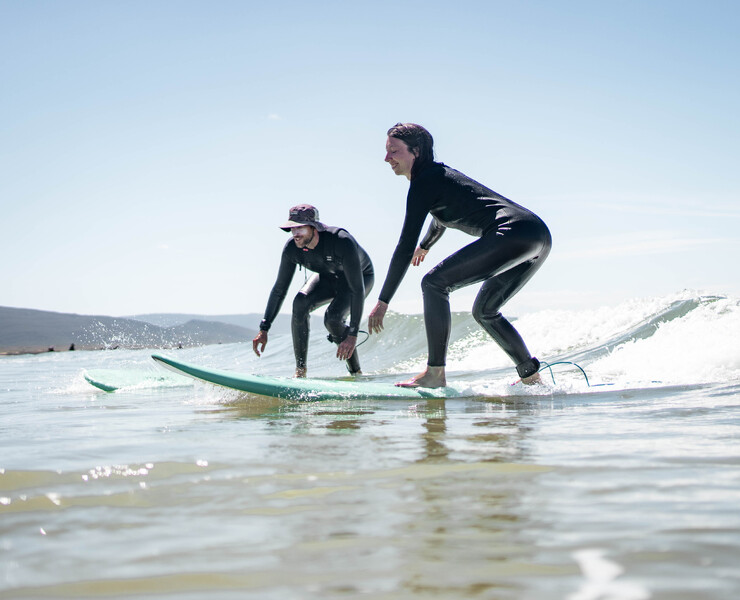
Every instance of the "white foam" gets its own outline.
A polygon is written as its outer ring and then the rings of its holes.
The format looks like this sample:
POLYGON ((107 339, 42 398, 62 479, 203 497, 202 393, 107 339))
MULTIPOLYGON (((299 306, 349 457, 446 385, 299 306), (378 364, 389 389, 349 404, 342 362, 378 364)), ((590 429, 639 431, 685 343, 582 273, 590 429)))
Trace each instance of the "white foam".
POLYGON ((645 600, 651 596, 650 592, 642 586, 636 583, 621 581, 616 580, 624 571, 623 566, 605 558, 605 551, 598 549, 583 549, 572 554, 580 567, 585 580, 576 592, 567 596, 567 600, 645 600))
MULTIPOLYGON (((636 385, 706 383, 740 380, 740 301, 731 298, 701 297, 691 291, 659 298, 635 299, 617 306, 581 311, 540 311, 517 319, 515 324, 533 354, 546 361, 559 355, 580 353, 579 364, 585 368, 591 382, 606 382, 628 387, 636 385), (684 301, 689 302, 686 314, 670 315, 671 308, 684 301), (604 355, 605 348, 622 336, 628 338, 604 355), (644 326, 657 319, 657 323, 652 330, 644 326)), ((511 367, 511 361, 492 340, 482 333, 476 332, 450 346, 448 370, 472 372, 511 367)), ((558 385, 562 382, 562 375, 557 375, 558 385)), ((581 377, 575 372, 574 384, 581 377)))

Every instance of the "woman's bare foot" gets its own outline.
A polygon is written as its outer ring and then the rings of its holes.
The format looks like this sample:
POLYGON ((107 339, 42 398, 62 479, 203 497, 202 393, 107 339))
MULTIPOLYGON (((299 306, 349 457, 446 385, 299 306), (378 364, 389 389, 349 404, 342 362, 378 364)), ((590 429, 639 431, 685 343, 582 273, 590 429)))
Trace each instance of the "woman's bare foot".
POLYGON ((296 368, 294 376, 294 378, 306 378, 307 374, 307 369, 305 368, 296 368))
POLYGON ((543 383, 539 373, 536 373, 528 377, 521 379, 521 382, 526 385, 542 385, 543 383))
POLYGON ((398 387, 414 388, 418 387, 433 388, 446 387, 446 379, 444 367, 436 367, 428 366, 426 370, 422 373, 413 377, 406 381, 394 384, 398 387))

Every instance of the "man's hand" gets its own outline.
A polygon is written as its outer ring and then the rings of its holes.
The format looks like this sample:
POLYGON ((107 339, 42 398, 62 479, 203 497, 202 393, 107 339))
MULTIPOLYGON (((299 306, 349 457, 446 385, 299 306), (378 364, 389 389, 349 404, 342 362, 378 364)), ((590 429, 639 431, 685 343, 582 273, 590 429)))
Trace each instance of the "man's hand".
POLYGON ((428 251, 420 247, 417 247, 413 255, 411 263, 414 266, 419 266, 423 262, 426 255, 427 255, 428 251))
POLYGON ((351 357, 354 352, 356 346, 357 340, 357 336, 347 336, 344 341, 339 344, 336 355, 340 360, 347 360, 351 357))
POLYGON ((383 320, 389 304, 379 300, 369 315, 368 322, 369 333, 380 333, 383 329, 383 320))
POLYGON ((260 330, 257 336, 253 340, 253 350, 257 356, 261 356, 261 351, 263 353, 268 340, 268 336, 267 331, 260 330))

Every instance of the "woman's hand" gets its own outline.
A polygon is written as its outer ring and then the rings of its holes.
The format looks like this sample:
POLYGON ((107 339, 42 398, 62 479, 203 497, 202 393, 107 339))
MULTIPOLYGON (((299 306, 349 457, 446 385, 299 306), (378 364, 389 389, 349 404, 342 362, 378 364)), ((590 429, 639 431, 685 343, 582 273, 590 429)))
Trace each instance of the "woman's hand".
POLYGON ((419 266, 424 260, 429 250, 417 247, 413 255, 411 263, 414 266, 419 266))
POLYGON ((389 304, 379 300, 369 315, 368 322, 368 328, 370 333, 380 333, 383 329, 383 320, 389 304))

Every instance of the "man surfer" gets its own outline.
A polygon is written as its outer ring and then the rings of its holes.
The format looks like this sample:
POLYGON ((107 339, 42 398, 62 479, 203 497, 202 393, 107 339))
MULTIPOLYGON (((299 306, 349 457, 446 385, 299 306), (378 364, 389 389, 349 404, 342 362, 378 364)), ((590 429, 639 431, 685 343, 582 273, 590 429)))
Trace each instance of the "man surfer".
POLYGON ((531 355, 518 332, 499 312, 500 307, 524 286, 540 267, 550 252, 551 236, 544 222, 533 213, 459 172, 434 159, 432 135, 423 127, 412 123, 398 123, 387 132, 386 158, 394 173, 410 180, 404 224, 378 302, 369 316, 369 331, 379 333, 383 328, 383 320, 388 306, 410 264, 419 265, 448 226, 479 238, 440 262, 422 280, 424 316, 428 345, 427 370, 409 380, 395 384, 404 387, 442 387, 446 385, 445 364, 451 325, 449 293, 468 285, 483 283, 473 306, 473 316, 513 361, 519 375, 526 384, 538 381, 539 361, 531 355), (416 249, 416 244, 428 213, 433 217, 428 231, 416 249))
POLYGON ((361 374, 361 370, 356 345, 364 302, 374 283, 373 265, 367 253, 345 229, 327 226, 320 222, 318 210, 314 206, 303 204, 290 208, 288 221, 280 227, 293 236, 284 246, 277 278, 270 294, 258 335, 253 340, 253 351, 260 357, 268 341, 268 332, 285 299, 297 265, 315 272, 294 298, 291 325, 296 366, 295 377, 306 377, 310 314, 313 310, 328 303, 324 321, 330 340, 338 345, 336 357, 346 361, 348 371, 354 375, 361 374), (349 326, 344 322, 349 313, 350 317, 349 326))

